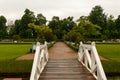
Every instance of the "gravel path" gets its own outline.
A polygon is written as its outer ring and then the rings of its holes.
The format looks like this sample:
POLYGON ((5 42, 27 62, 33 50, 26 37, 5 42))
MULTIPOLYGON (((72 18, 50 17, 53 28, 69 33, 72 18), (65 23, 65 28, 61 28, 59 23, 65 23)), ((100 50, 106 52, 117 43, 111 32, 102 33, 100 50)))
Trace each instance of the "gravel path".
MULTIPOLYGON (((62 42, 58 42, 54 44, 53 47, 52 47, 48 50, 49 52, 49 58, 52 59, 64 59, 77 58, 77 52, 76 52, 70 48, 65 44, 62 42)), ((32 53, 28 54, 27 54, 17 58, 16 60, 33 60, 34 58, 34 54, 32 53)), ((101 61, 102 60, 104 60, 108 61, 108 59, 104 58, 106 57, 100 56, 101 61)))
POLYGON ((50 48, 49 51, 49 58, 52 59, 66 59, 73 58, 77 58, 77 52, 76 52, 70 48, 65 44, 61 42, 57 42, 57 43, 53 45, 54 46, 50 48))
MULTIPOLYGON (((61 42, 58 42, 54 44, 53 47, 52 46, 49 50, 49 58, 52 59, 66 59, 73 58, 77 58, 77 52, 76 52, 70 48, 65 44, 61 42)), ((34 54, 32 53, 28 54, 27 54, 17 58, 16 60, 33 60, 34 56, 34 54)))

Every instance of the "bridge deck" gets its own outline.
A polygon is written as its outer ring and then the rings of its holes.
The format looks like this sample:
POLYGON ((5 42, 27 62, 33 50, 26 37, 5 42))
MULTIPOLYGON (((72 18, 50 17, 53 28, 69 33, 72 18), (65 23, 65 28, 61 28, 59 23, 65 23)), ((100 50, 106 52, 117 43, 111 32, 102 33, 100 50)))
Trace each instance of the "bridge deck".
POLYGON ((83 65, 76 60, 78 59, 50 59, 42 74, 41 73, 41 78, 40 76, 39 80, 95 80, 92 75, 86 68, 82 66, 83 65))
POLYGON ((95 80, 91 73, 79 62, 78 63, 77 57, 77 53, 68 47, 63 43, 56 43, 49 51, 49 56, 50 54, 49 60, 39 79, 40 80, 95 80))

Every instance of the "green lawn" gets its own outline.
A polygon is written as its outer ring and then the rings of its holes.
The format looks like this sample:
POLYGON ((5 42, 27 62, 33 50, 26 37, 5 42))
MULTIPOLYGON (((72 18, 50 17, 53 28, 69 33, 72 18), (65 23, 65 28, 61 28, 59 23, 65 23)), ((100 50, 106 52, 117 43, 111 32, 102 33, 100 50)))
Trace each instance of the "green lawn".
MULTIPOLYGON (((26 44, 22 43, 24 44, 20 43, 22 44, 0 44, 0 73, 30 73, 31 71, 32 66, 33 62, 33 60, 14 60, 18 57, 26 54, 30 51, 30 49, 32 46, 32 44, 26 44)), ((54 43, 50 44, 49 43, 48 48, 52 47, 54 43)))
POLYGON ((22 73, 26 72, 24 73, 32 71, 31 70, 32 64, 32 60, 23 60, 19 61, 15 60, 17 57, 27 54, 29 52, 32 45, 33 44, 0 44, 0 73, 22 73))
POLYGON ((0 62, 2 60, 6 60, 15 59, 15 58, 25 54, 28 53, 31 47, 31 44, 0 44, 0 62))
POLYGON ((108 58, 113 61, 117 61, 120 62, 120 44, 97 44, 97 49, 99 54, 108 58))
POLYGON ((108 78, 108 80, 120 80, 120 44, 98 44, 96 45, 99 55, 103 56, 109 59, 109 61, 102 61, 103 67, 108 78))

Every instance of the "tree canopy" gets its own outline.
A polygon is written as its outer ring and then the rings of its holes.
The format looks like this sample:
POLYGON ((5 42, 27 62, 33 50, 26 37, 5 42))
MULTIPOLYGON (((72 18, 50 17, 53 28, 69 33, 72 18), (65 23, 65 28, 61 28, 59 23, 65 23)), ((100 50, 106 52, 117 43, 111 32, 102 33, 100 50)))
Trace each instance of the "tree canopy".
POLYGON ((48 21, 45 16, 41 13, 35 15, 34 12, 28 9, 25 9, 24 13, 21 17, 20 19, 15 20, 15 22, 10 26, 12 27, 7 26, 6 25, 7 20, 4 16, 0 16, 0 39, 9 38, 13 38, 17 36, 19 39, 22 38, 29 38, 27 39, 35 38, 37 37, 40 41, 40 39, 49 41, 57 39, 60 39, 74 41, 86 40, 97 39, 103 39, 101 40, 110 39, 116 39, 120 38, 120 14, 115 20, 114 16, 110 15, 111 16, 106 15, 103 8, 99 5, 94 6, 88 16, 80 16, 80 18, 78 20, 74 21, 74 17, 70 16, 66 17, 67 18, 60 19, 59 16, 54 16, 51 18, 53 19, 48 21), (7 28, 9 27, 9 29, 7 28))
POLYGON ((52 28, 51 30, 48 26, 44 25, 38 26, 40 25, 36 25, 33 23, 29 23, 28 26, 32 29, 34 29, 37 34, 37 41, 40 41, 40 39, 46 39, 44 40, 49 41, 54 40, 54 37, 52 33, 52 28))

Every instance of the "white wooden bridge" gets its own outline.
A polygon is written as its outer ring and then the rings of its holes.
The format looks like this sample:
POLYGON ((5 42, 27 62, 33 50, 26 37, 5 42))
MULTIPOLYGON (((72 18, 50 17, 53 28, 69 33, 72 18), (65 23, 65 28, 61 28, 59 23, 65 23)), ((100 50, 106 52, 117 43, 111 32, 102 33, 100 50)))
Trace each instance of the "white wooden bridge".
POLYGON ((106 76, 101 63, 100 59, 98 55, 98 53, 96 49, 94 41, 92 44, 88 45, 84 44, 81 42, 80 43, 78 53, 78 58, 72 59, 49 59, 49 55, 47 47, 47 43, 46 41, 44 45, 40 45, 40 43, 37 43, 35 55, 34 59, 31 73, 30 80, 107 80, 106 76))

